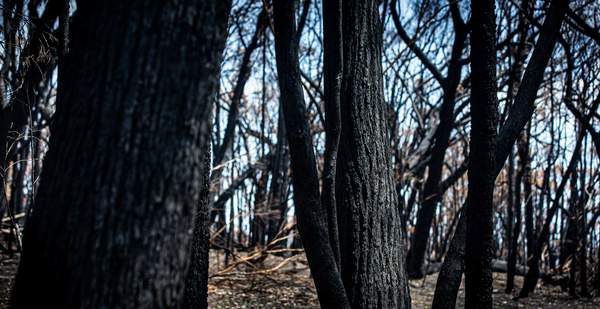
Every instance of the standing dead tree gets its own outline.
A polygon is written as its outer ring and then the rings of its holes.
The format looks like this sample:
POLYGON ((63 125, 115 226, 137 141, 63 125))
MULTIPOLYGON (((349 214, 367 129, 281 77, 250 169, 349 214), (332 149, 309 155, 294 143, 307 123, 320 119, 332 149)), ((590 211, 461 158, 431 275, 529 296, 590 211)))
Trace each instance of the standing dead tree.
MULTIPOLYGON (((23 251, 12 297, 12 308, 29 308, 43 306, 62 308, 130 308, 141 307, 154 308, 177 307, 183 302, 186 275, 190 265, 190 256, 207 258, 207 251, 200 254, 193 249, 193 228, 201 228, 207 222, 194 219, 197 213, 203 218, 206 209, 198 209, 206 191, 206 157, 209 138, 211 106, 217 89, 221 55, 224 46, 229 5, 227 1, 185 1, 164 3, 143 1, 80 2, 73 21, 71 47, 60 73, 56 115, 52 125, 52 136, 37 198, 25 230, 23 251)), ((206 269, 191 267, 201 282, 198 286, 206 290, 206 269)), ((206 306, 206 298, 189 303, 206 306)), ((208 248, 201 244, 195 248, 208 248)), ((201 265, 209 265, 205 259, 201 265)))

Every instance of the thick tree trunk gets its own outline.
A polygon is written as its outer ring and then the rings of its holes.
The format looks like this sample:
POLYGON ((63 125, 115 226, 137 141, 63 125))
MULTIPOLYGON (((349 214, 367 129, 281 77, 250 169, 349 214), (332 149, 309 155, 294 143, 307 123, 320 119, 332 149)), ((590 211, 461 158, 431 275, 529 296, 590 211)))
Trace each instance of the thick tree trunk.
POLYGON ((495 6, 493 0, 474 0, 471 2, 472 12, 471 57, 472 87, 471 100, 471 128, 469 154, 468 190, 467 203, 465 289, 465 308, 492 308, 492 274, 491 263, 494 252, 493 226, 494 222, 493 217, 494 210, 493 203, 494 182, 496 177, 495 168, 496 134, 498 119, 498 106, 496 76, 496 39, 495 6))
POLYGON ((174 308, 180 306, 190 261, 195 216, 201 203, 206 179, 205 146, 209 137, 211 104, 218 86, 218 75, 229 6, 227 1, 182 1, 176 2, 122 1, 79 2, 72 32, 71 49, 60 72, 56 115, 51 127, 52 135, 36 203, 25 231, 23 252, 13 292, 12 308, 50 307, 57 308, 174 308))
POLYGON ((341 133, 336 176, 336 197, 340 242, 341 272, 350 303, 355 308, 410 308, 410 298, 404 264, 405 258, 400 219, 393 175, 389 139, 387 135, 386 109, 383 94, 383 77, 381 64, 382 42, 382 28, 378 8, 379 1, 371 0, 365 1, 354 0, 342 2, 343 50, 343 67, 341 107, 341 133))

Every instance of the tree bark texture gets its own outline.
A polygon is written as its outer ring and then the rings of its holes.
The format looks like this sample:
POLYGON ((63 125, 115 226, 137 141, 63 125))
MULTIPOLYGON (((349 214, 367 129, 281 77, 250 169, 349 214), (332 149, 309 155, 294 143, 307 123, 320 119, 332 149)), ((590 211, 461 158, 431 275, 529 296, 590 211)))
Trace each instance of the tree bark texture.
POLYGON ((386 122, 386 109, 383 94, 383 78, 381 62, 382 44, 382 28, 378 8, 379 1, 371 0, 365 1, 354 0, 342 2, 343 49, 343 71, 341 97, 341 132, 337 165, 336 186, 336 198, 340 244, 341 271, 348 298, 353 308, 410 308, 410 298, 404 265, 405 257, 400 218, 393 175, 389 141, 386 122))
POLYGON ((206 179, 206 146, 209 138, 211 106, 218 86, 218 75, 225 38, 229 1, 132 1, 102 1, 80 2, 73 22, 70 52, 60 73, 56 115, 51 127, 52 135, 37 198, 24 234, 24 249, 13 292, 12 308, 36 308, 43 302, 44 307, 61 308, 176 308, 181 306, 192 246, 194 222, 200 207, 206 179))

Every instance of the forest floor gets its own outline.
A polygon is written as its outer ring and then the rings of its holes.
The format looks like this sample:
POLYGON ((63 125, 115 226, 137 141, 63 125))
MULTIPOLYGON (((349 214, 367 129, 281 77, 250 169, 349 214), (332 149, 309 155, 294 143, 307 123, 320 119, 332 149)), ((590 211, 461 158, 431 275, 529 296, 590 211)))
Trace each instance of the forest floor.
MULTIPOLYGON (((209 283, 209 308, 318 308, 318 302, 314 287, 304 255, 299 254, 286 258, 270 255, 255 254, 253 259, 238 256, 236 262, 228 263, 227 267, 212 268, 209 283)), ((558 287, 540 285, 531 297, 517 301, 512 299, 513 295, 508 295, 503 292, 505 274, 494 273, 494 308, 600 308, 600 297, 574 299, 570 297, 558 287)), ((433 274, 422 280, 410 280, 410 286, 413 308, 429 308, 433 297, 437 275, 433 274)), ((11 284, 18 265, 18 257, 10 257, 0 254, 0 309, 7 307, 11 284)), ((223 265, 224 259, 223 255, 211 252, 211 265, 223 265)), ((457 307, 461 309, 464 299, 464 291, 461 286, 457 307)), ((516 277, 516 285, 521 286, 523 277, 516 277)))

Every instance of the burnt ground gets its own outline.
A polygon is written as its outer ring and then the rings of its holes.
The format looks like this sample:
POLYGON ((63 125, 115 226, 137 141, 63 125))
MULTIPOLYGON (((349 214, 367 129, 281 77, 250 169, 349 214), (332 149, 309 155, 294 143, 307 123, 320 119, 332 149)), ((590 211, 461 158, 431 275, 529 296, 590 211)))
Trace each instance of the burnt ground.
MULTIPOLYGON (((318 302, 308 267, 303 254, 285 258, 271 255, 266 256, 258 254, 258 258, 236 257, 236 262, 224 268, 224 255, 211 252, 211 265, 221 265, 212 269, 209 281, 209 308, 318 308, 318 302)), ((532 296, 526 299, 513 300, 513 295, 508 295, 503 292, 505 274, 494 273, 494 298, 495 308, 600 308, 600 297, 574 299, 570 297, 558 287, 552 286, 540 285, 532 296)), ((410 280, 410 285, 413 308, 429 308, 434 292, 437 275, 431 275, 422 280, 410 280)), ((18 256, 10 257, 0 254, 0 308, 7 308, 11 284, 18 265, 18 256)), ((464 297, 464 291, 462 287, 459 293, 458 306, 462 308, 464 297)), ((522 285, 522 277, 516 277, 517 288, 522 285)))

